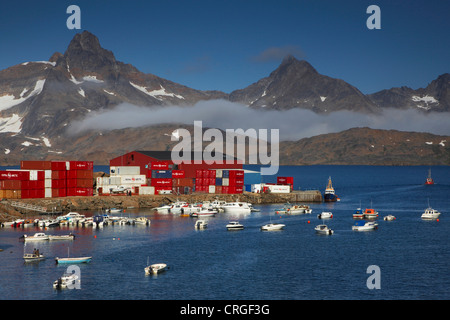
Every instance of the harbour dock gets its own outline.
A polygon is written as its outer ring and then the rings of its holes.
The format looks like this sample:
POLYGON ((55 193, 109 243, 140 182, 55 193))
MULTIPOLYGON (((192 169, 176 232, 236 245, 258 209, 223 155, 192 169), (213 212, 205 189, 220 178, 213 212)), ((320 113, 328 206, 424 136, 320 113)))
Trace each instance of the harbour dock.
POLYGON ((161 195, 137 195, 127 196, 123 195, 105 196, 84 196, 74 197, 52 198, 21 199, 22 206, 17 206, 16 200, 5 199, 0 202, 0 212, 5 213, 0 216, 0 220, 12 219, 10 217, 16 217, 48 214, 74 211, 91 210, 106 210, 112 208, 118 208, 122 209, 133 208, 152 208, 157 207, 163 203, 170 203, 178 201, 176 200, 192 203, 197 203, 205 201, 213 201, 217 199, 229 202, 238 200, 249 202, 255 205, 261 204, 282 203, 290 202, 293 203, 319 203, 323 201, 322 193, 318 190, 309 190, 305 191, 296 191, 289 193, 253 193, 245 192, 239 195, 233 194, 211 194, 197 193, 186 195, 175 195, 171 194, 161 195), (32 208, 39 208, 39 211, 33 211, 32 208), (46 208, 45 213, 41 208, 46 208))

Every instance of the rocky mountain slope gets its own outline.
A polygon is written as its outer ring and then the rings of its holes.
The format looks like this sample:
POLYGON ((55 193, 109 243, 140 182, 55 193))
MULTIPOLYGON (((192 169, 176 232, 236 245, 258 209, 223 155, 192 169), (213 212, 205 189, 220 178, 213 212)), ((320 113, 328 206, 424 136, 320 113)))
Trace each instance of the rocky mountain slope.
MULTIPOLYGON (((424 88, 414 90, 406 87, 389 89, 370 95, 365 95, 345 81, 319 74, 308 62, 289 56, 268 76, 243 89, 228 94, 218 91, 203 91, 190 88, 155 75, 142 73, 132 65, 117 61, 113 53, 101 47, 99 39, 86 30, 73 38, 64 54, 56 52, 46 61, 25 62, 0 71, 0 161, 2 165, 15 165, 21 160, 34 159, 90 159, 106 165, 111 158, 134 149, 169 150, 175 143, 170 141, 170 132, 184 125, 166 124, 101 132, 95 130, 74 136, 67 135, 67 128, 76 121, 89 117, 92 112, 109 110, 123 103, 150 108, 163 108, 170 105, 189 106, 202 100, 223 99, 241 103, 261 112, 268 110, 286 110, 296 108, 308 109, 322 114, 340 110, 349 110, 367 114, 378 113, 385 108, 413 108, 426 112, 449 111, 450 103, 450 74, 443 74, 424 88)), ((316 163, 323 163, 325 158, 332 162, 344 162, 335 146, 327 151, 316 144, 316 156, 307 150, 308 141, 320 141, 314 137, 294 142, 281 143, 290 147, 283 150, 292 163, 307 162, 316 157, 316 163), (301 155, 291 156, 301 146, 306 148, 301 155), (338 153, 332 156, 332 149, 338 153)), ((347 135, 358 131, 350 131, 345 134, 320 138, 325 144, 328 138, 342 147, 355 142, 347 135)), ((370 131, 376 141, 384 133, 377 131, 370 131)), ((344 161, 356 161, 369 162, 360 157, 359 156, 344 161)))

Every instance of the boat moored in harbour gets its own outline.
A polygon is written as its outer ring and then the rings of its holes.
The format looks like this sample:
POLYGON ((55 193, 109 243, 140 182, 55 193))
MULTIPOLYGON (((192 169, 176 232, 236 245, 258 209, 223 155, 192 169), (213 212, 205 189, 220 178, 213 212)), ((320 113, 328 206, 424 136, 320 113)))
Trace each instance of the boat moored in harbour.
POLYGON ((368 231, 375 230, 378 228, 378 224, 377 223, 372 221, 368 222, 362 221, 357 221, 353 227, 352 225, 352 230, 357 231, 368 231))
POLYGON ((146 267, 144 270, 146 275, 156 275, 163 272, 167 269, 167 264, 163 263, 157 263, 146 267))
POLYGON ((284 224, 274 223, 271 223, 261 226, 261 230, 264 231, 275 231, 282 230, 285 226, 284 224))
POLYGON ((41 233, 36 233, 32 236, 30 236, 26 235, 26 234, 21 237, 22 240, 26 242, 37 241, 44 241, 49 240, 49 236, 44 233, 39 232, 41 233))
POLYGON ((323 212, 317 215, 318 219, 329 219, 333 218, 333 216, 332 212, 323 212))
POLYGON ((315 228, 315 230, 317 234, 331 235, 335 232, 332 229, 328 228, 328 226, 324 224, 320 225, 317 225, 315 228))
POLYGON ((244 228, 244 226, 237 221, 230 221, 226 226, 227 230, 233 231, 234 230, 243 230, 244 228))
POLYGON ((384 217, 383 220, 386 221, 392 221, 396 219, 396 217, 392 215, 388 215, 384 217))
POLYGON ((427 207, 424 212, 421 216, 422 219, 427 220, 431 220, 438 219, 441 213, 438 211, 430 207, 427 207))
POLYGON ((332 185, 332 182, 331 177, 329 177, 327 186, 324 193, 324 201, 327 202, 335 202, 339 199, 338 198, 335 193, 335 191, 332 185))

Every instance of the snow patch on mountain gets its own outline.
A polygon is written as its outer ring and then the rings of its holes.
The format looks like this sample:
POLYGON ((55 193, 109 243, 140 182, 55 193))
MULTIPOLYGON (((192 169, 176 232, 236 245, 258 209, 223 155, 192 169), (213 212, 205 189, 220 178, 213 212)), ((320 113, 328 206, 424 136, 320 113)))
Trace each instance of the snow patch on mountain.
POLYGON ((16 114, 14 114, 10 117, 8 117, 0 118, 0 133, 4 133, 9 132, 14 133, 18 133, 21 131, 22 121, 23 118, 16 114))
POLYGON ((148 91, 146 87, 140 86, 136 84, 135 84, 130 81, 129 83, 135 88, 142 92, 159 100, 162 101, 162 99, 157 97, 160 96, 166 96, 175 97, 179 99, 185 99, 183 96, 172 93, 166 92, 164 87, 161 85, 160 84, 160 89, 156 90, 148 91))
POLYGON ((2 111, 10 108, 23 102, 29 98, 33 96, 35 96, 41 93, 43 89, 45 83, 45 79, 42 79, 37 81, 34 88, 31 93, 29 93, 25 98, 24 96, 29 90, 24 89, 21 93, 19 98, 15 98, 15 96, 10 94, 5 94, 2 96, 0 96, 0 111, 2 111))

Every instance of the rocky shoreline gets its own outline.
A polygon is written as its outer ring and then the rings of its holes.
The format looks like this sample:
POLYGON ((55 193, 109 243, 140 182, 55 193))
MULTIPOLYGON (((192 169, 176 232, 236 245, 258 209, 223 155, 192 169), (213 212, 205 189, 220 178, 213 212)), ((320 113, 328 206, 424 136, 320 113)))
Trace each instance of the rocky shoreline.
POLYGON ((323 201, 322 194, 317 190, 311 190, 307 191, 297 191, 287 194, 256 194, 246 192, 240 195, 211 194, 173 195, 153 195, 113 196, 76 197, 56 198, 33 199, 11 200, 4 200, 0 202, 0 222, 10 221, 15 218, 27 216, 31 216, 42 215, 43 213, 15 206, 14 203, 26 204, 43 207, 47 209, 47 214, 56 213, 66 213, 71 211, 94 210, 104 210, 112 208, 118 208, 122 209, 133 208, 153 208, 159 206, 164 203, 170 203, 178 200, 192 203, 196 203, 206 201, 212 201, 216 199, 227 201, 244 201, 249 202, 255 205, 260 204, 282 203, 289 202, 302 202, 307 203, 323 201))

